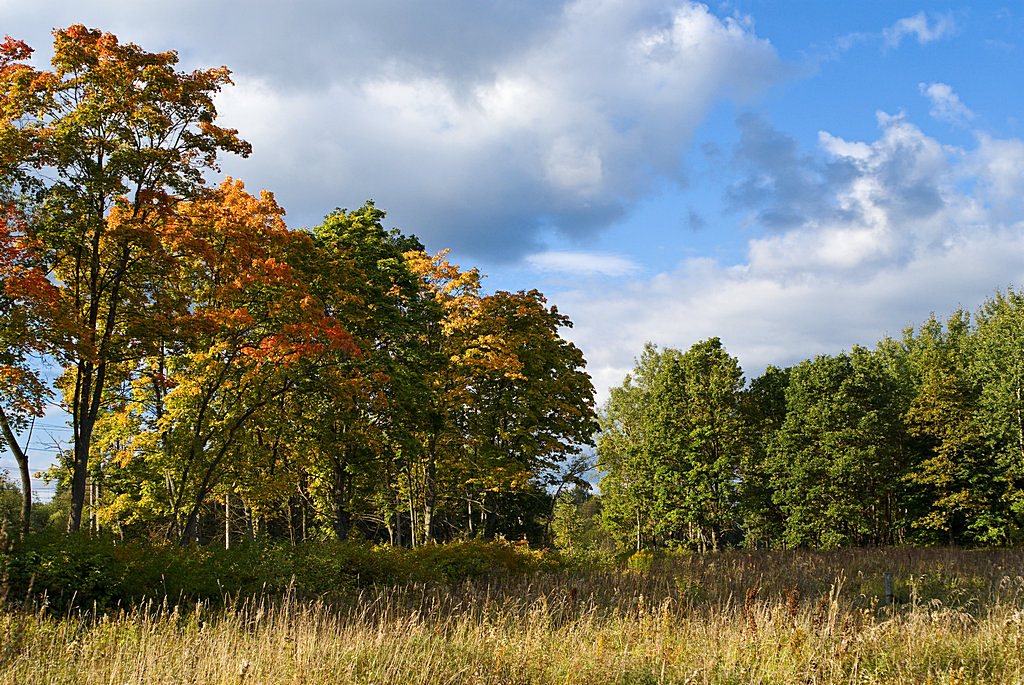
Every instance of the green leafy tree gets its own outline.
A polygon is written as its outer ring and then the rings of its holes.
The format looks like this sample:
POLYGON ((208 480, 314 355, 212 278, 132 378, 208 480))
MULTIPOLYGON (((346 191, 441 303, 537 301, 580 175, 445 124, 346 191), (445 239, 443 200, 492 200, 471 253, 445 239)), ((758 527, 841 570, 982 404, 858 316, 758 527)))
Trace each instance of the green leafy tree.
POLYGON ((786 393, 788 414, 771 447, 774 499, 787 519, 783 540, 789 545, 831 547, 850 544, 890 544, 903 540, 906 508, 900 484, 911 467, 901 417, 897 382, 881 355, 856 346, 851 353, 832 357, 821 356, 793 367, 786 393))
POLYGON ((971 372, 979 386, 977 424, 984 439, 992 450, 999 491, 998 510, 988 520, 989 538, 1004 544, 1019 539, 1024 528, 1024 295, 1012 290, 995 296, 984 303, 975 317, 975 330, 970 344, 971 372))
POLYGON ((638 551, 656 538, 661 511, 656 493, 655 467, 646 443, 651 439, 648 413, 653 397, 655 382, 666 360, 678 357, 679 352, 671 349, 661 351, 648 342, 635 364, 633 371, 625 377, 622 384, 610 390, 609 398, 599 414, 600 432, 597 443, 597 468, 601 473, 602 519, 609 532, 622 548, 634 547, 638 551))
POLYGON ((744 381, 738 362, 725 351, 719 339, 713 338, 696 344, 684 354, 674 350, 659 351, 648 345, 635 370, 622 387, 615 390, 604 413, 603 432, 599 447, 600 467, 607 472, 601 484, 608 520, 625 531, 627 510, 632 509, 639 548, 646 527, 656 540, 674 540, 705 549, 717 549, 725 538, 738 542, 738 472, 747 443, 746 424, 739 402, 744 381))
POLYGON ((773 544, 781 540, 786 518, 774 500, 773 474, 775 467, 770 460, 770 448, 787 417, 786 391, 790 381, 790 370, 769 366, 762 375, 752 380, 741 399, 741 405, 748 428, 749 446, 742 453, 739 470, 740 508, 744 531, 744 544, 753 547, 773 544))
POLYGON ((997 476, 992 451, 986 444, 978 419, 978 387, 970 372, 969 348, 971 333, 969 316, 961 310, 949 318, 945 325, 933 316, 915 331, 908 331, 905 343, 918 377, 917 391, 904 417, 908 431, 917 441, 922 454, 918 466, 906 476, 910 485, 921 489, 924 502, 919 515, 912 525, 920 531, 922 540, 962 544, 984 542, 993 532, 993 514, 998 511, 997 476))
POLYGON ((303 379, 296 404, 296 424, 309 444, 305 465, 323 518, 329 519, 335 538, 348 538, 355 517, 378 518, 391 532, 389 538, 401 540, 402 523, 398 516, 403 501, 396 481, 415 449, 415 434, 428 397, 423 369, 432 362, 418 333, 440 313, 433 300, 425 295, 420 277, 410 268, 406 253, 423 253, 418 239, 382 227, 385 213, 370 202, 356 211, 338 210, 313 229, 317 261, 305 267, 312 288, 334 316, 343 321, 362 353, 339 358, 335 365, 303 379))

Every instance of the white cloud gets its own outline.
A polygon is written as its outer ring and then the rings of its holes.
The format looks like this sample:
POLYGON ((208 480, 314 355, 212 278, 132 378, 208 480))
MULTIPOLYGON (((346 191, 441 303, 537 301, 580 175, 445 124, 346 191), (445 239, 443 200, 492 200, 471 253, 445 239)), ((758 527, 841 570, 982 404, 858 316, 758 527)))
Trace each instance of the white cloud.
POLYGON ((630 259, 616 255, 592 253, 576 251, 547 251, 526 256, 526 262, 531 268, 538 271, 573 275, 586 277, 597 275, 615 277, 627 276, 634 274, 639 270, 639 266, 630 259))
POLYGON ((242 12, 231 4, 188 0, 173 4, 107 0, 87 6, 68 1, 0 6, 0 22, 9 28, 32 27, 31 43, 45 48, 48 27, 80 21, 112 31, 151 50, 178 49, 185 67, 229 65, 237 82, 217 99, 223 120, 254 145, 250 160, 224 160, 224 171, 247 181, 250 187, 273 189, 295 225, 312 224, 337 205, 352 206, 372 197, 396 225, 419 235, 433 248, 456 246, 465 255, 512 261, 544 247, 542 236, 554 231, 574 239, 586 238, 621 216, 630 203, 682 177, 681 160, 691 136, 717 102, 749 98, 781 78, 784 70, 771 44, 755 35, 748 21, 714 16, 705 5, 689 0, 519 0, 505 4, 457 0, 425 4, 409 0, 306 3, 301 12, 288 3, 252 0, 242 12))
POLYGON ((963 126, 975 117, 974 112, 967 107, 949 85, 943 83, 921 84, 919 86, 920 92, 930 100, 932 105, 929 113, 933 118, 957 125, 963 126))
POLYGON ((905 37, 912 36, 921 44, 929 43, 951 35, 955 32, 956 26, 952 16, 945 14, 930 18, 922 11, 914 15, 900 19, 883 31, 883 36, 887 45, 894 48, 899 46, 905 37))
MULTIPOLYGON (((793 174, 793 164, 803 165, 814 182, 800 187, 823 198, 818 204, 806 204, 801 222, 749 240, 746 262, 731 267, 710 259, 689 260, 645 281, 562 293, 556 298, 560 309, 572 317, 576 325, 568 334, 585 351, 602 400, 630 369, 645 340, 684 349, 701 339, 718 335, 751 375, 760 373, 767 364, 788 365, 821 353, 836 353, 855 344, 873 345, 883 335, 899 336, 905 326, 921 322, 931 310, 945 315, 961 305, 971 310, 998 288, 1024 284, 1024 152, 1024 139, 999 140, 981 135, 973 148, 950 147, 927 135, 903 117, 879 114, 880 135, 873 141, 850 141, 822 132, 818 154, 763 156, 757 173, 771 180, 772 174, 793 174), (830 164, 842 164, 843 173, 830 176, 819 172, 830 164)), ((779 195, 767 195, 760 200, 771 206, 779 195)))

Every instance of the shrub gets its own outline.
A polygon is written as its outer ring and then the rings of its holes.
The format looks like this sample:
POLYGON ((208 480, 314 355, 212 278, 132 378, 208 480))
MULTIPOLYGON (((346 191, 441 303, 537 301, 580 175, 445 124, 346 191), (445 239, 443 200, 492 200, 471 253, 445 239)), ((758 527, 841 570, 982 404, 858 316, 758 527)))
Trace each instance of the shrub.
POLYGON ((555 570, 564 564, 551 554, 503 541, 492 542, 472 541, 405 549, 358 542, 310 542, 297 545, 251 542, 228 549, 143 542, 116 543, 112 538, 60 534, 52 530, 31 536, 15 548, 7 562, 12 599, 45 596, 49 606, 62 612, 76 605, 103 609, 136 604, 146 599, 167 600, 173 603, 204 601, 218 603, 234 598, 283 593, 290 590, 300 596, 342 600, 361 587, 410 583, 449 584, 494 574, 516 574, 555 570))

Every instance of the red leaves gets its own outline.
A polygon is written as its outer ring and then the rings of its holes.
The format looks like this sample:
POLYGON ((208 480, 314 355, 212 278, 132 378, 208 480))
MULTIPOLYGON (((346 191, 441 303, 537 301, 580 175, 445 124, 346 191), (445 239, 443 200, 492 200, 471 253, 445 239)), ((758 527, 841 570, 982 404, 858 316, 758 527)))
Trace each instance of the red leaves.
POLYGON ((230 178, 203 198, 183 205, 167 234, 175 252, 183 254, 181 280, 196 286, 188 293, 196 326, 187 326, 205 340, 201 344, 237 350, 239 363, 253 362, 258 368, 270 364, 289 366, 305 360, 315 361, 332 352, 351 357, 360 354, 356 344, 341 322, 326 313, 324 304, 310 292, 309 285, 290 263, 294 254, 302 254, 308 247, 308 236, 288 230, 281 218, 283 212, 270 193, 264 192, 257 198, 246 192, 242 182, 230 178))
POLYGON ((14 269, 10 275, 4 276, 4 293, 16 301, 28 302, 34 305, 50 307, 56 305, 59 298, 59 291, 46 277, 40 269, 31 268, 29 269, 14 269))
POLYGON ((22 308, 24 315, 38 322, 51 319, 59 299, 59 291, 40 266, 43 262, 39 243, 25 234, 23 218, 13 206, 2 207, 0 218, 0 281, 5 295, 14 301, 15 306, 22 308))
POLYGON ((3 43, 0 43, 0 68, 5 67, 12 62, 23 61, 29 59, 34 50, 23 41, 15 39, 7 34, 3 43))
POLYGON ((273 363, 288 366, 304 360, 315 360, 330 351, 340 352, 357 358, 361 354, 352 337, 339 322, 331 317, 323 317, 317 321, 287 324, 281 327, 279 332, 272 333, 253 346, 247 346, 242 350, 244 355, 261 363, 273 363))

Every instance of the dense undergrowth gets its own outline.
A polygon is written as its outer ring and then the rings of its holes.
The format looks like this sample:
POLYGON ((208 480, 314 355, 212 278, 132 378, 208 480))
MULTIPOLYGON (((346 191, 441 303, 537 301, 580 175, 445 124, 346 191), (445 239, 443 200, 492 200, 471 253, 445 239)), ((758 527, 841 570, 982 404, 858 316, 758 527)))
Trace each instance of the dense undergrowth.
POLYGON ((233 599, 260 596, 280 596, 287 591, 302 599, 342 600, 361 587, 415 583, 444 584, 501 573, 523 573, 559 569, 566 564, 562 558, 515 543, 470 541, 418 547, 413 549, 348 542, 310 542, 299 544, 251 542, 228 549, 142 542, 115 543, 113 539, 48 533, 31 536, 5 557, 7 601, 30 603, 44 597, 47 605, 60 612, 77 607, 94 607, 100 610, 131 606, 146 600, 165 598, 175 604, 207 603, 216 604, 233 599))
POLYGON ((212 606, 248 598, 292 596, 297 599, 345 603, 365 588, 416 585, 447 587, 467 581, 494 583, 505 577, 555 577, 566 583, 579 582, 606 604, 626 585, 649 597, 659 595, 690 603, 737 601, 754 590, 759 594, 823 596, 838 584, 844 596, 864 607, 887 603, 922 603, 934 600, 962 607, 987 605, 998 593, 993 584, 1024 573, 1024 549, 965 550, 945 548, 851 548, 828 551, 792 550, 749 551, 735 550, 710 554, 641 552, 628 557, 566 555, 501 540, 490 542, 476 540, 408 548, 353 542, 308 542, 297 545, 251 541, 231 548, 115 541, 109 538, 47 532, 31 536, 0 556, 0 589, 8 605, 38 606, 41 602, 55 612, 86 608, 99 611, 130 607, 153 600, 179 605, 201 603, 212 606), (885 575, 890 576, 890 596, 886 596, 885 575))

